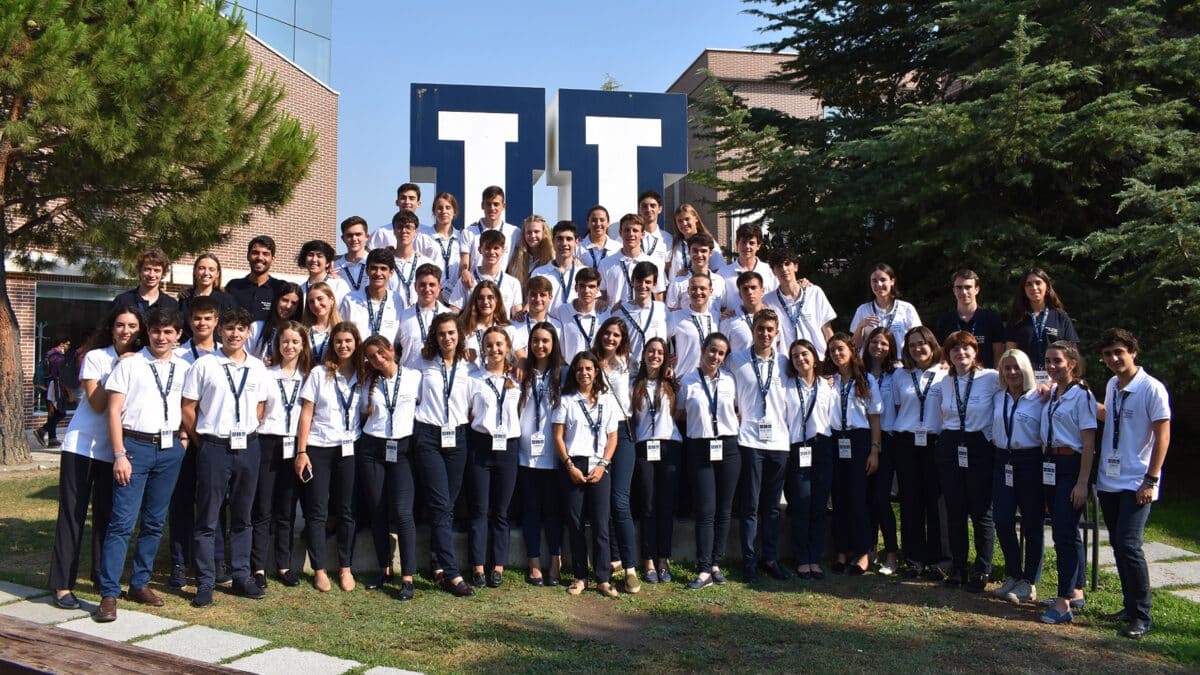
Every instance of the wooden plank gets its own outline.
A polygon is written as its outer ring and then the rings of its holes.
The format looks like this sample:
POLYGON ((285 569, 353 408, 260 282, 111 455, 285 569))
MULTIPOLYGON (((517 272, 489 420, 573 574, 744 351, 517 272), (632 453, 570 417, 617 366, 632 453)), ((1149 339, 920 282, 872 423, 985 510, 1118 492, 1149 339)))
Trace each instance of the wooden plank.
POLYGON ((232 669, 60 629, 6 616, 0 614, 0 672, 117 672, 143 674, 170 672, 209 673, 226 673, 237 672, 232 669))

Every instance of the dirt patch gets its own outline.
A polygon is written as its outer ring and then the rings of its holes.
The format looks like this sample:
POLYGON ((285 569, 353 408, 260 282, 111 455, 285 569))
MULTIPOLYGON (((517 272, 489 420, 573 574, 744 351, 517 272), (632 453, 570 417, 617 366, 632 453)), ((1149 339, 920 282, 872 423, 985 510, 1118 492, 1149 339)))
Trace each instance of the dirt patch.
POLYGON ((577 640, 587 640, 614 645, 629 651, 638 650, 654 639, 646 636, 646 629, 653 624, 653 617, 644 612, 636 613, 621 609, 616 601, 599 596, 594 590, 589 589, 582 596, 565 599, 569 607, 568 635, 577 640))

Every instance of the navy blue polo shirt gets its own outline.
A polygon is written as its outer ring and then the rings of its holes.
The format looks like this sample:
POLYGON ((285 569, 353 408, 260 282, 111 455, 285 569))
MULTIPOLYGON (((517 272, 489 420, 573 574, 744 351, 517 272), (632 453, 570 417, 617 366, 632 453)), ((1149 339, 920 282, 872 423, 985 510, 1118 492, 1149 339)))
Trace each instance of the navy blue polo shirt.
POLYGON ((135 308, 144 314, 152 307, 179 308, 178 301, 173 297, 160 290, 158 297, 152 304, 141 297, 137 287, 116 296, 110 305, 110 309, 114 309, 118 307, 126 306, 135 308))
POLYGON ((236 279, 229 282, 226 286, 226 292, 232 296, 238 305, 250 312, 254 321, 266 320, 269 316, 271 306, 278 294, 282 292, 283 286, 286 282, 280 279, 268 276, 267 281, 260 286, 253 283, 246 277, 236 279))
POLYGON ((1028 355, 1035 370, 1045 370, 1045 360, 1044 355, 1046 348, 1055 341, 1063 340, 1078 343, 1080 339, 1069 316, 1064 312, 1054 309, 1049 309, 1046 316, 1043 339, 1039 345, 1031 317, 1028 312, 1018 324, 1008 326, 1005 335, 1005 341, 1016 343, 1017 347, 1028 355))
POLYGON ((947 337, 952 333, 960 331, 967 331, 975 337, 979 345, 977 358, 987 369, 995 368, 993 346, 997 344, 1003 345, 1005 338, 1005 332, 1003 320, 999 314, 989 309, 978 308, 970 321, 962 322, 956 309, 941 316, 934 329, 935 335, 940 344, 944 344, 947 337))

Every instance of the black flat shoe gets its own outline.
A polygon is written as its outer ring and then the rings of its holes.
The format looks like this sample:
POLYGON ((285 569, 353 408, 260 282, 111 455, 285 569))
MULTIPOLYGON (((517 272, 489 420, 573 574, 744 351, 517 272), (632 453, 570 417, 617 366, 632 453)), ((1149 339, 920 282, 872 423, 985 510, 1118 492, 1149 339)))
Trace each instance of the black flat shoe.
POLYGON ((867 571, 855 564, 852 564, 847 566, 845 573, 850 576, 863 576, 867 571))
POLYGON ((1140 639, 1152 632, 1152 621, 1144 621, 1137 619, 1130 621, 1126 627, 1119 633, 1124 637, 1131 639, 1140 639))
POLYGON ((277 574, 276 577, 285 587, 297 587, 300 583, 300 579, 298 573, 294 570, 290 569, 282 573, 277 574))
POLYGON ((820 581, 825 579, 825 573, 821 570, 814 570, 810 572, 812 580, 820 581))
POLYGON ((525 582, 529 585, 537 587, 543 587, 545 584, 544 578, 539 576, 540 577, 532 577, 527 573, 525 576, 525 582))
POLYGON ((473 572, 470 578, 470 585, 476 588, 481 588, 487 585, 487 581, 484 572, 473 572))
POLYGON ((1125 610, 1121 609, 1119 611, 1107 614, 1101 615, 1100 618, 1107 621, 1112 621, 1122 623, 1128 623, 1128 616, 1125 610))
POLYGON ((797 574, 798 578, 802 580, 811 580, 813 577, 811 571, 798 571, 797 574))
POLYGON ((414 596, 413 582, 409 581, 402 581, 399 593, 399 600, 404 601, 412 600, 414 596))
POLYGON ((372 578, 365 584, 365 588, 369 590, 379 589, 387 583, 391 576, 383 572, 380 572, 372 578))
POLYGON ((496 570, 492 570, 488 576, 487 583, 488 587, 493 588, 497 588, 503 584, 503 572, 496 570))
POLYGON ((464 580, 460 580, 453 584, 451 580, 445 579, 441 583, 442 587, 456 597, 471 597, 475 596, 475 590, 464 580))
POLYGON ((759 576, 755 565, 751 563, 743 565, 743 582, 748 583, 755 583, 759 581, 759 576))
POLYGON ((80 608, 80 603, 73 592, 68 591, 66 594, 60 597, 55 597, 53 603, 55 607, 66 610, 75 610, 80 608))
POLYGON ((768 574, 773 579, 782 581, 790 578, 790 574, 786 570, 781 567, 777 561, 769 561, 760 564, 760 568, 768 574))
POLYGON ((546 576, 544 582, 546 586, 551 587, 558 587, 562 585, 560 577, 552 576, 546 576))

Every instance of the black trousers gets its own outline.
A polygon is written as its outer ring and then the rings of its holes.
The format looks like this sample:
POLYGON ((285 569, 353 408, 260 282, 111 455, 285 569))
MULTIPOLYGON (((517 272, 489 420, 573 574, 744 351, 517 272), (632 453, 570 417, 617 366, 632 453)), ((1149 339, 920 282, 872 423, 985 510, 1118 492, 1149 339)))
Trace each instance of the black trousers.
MULTIPOLYGON (((602 479, 596 483, 574 483, 567 472, 565 468, 559 472, 565 495, 573 575, 578 580, 587 580, 588 554, 585 525, 590 520, 592 532, 592 565, 597 582, 606 583, 611 577, 610 552, 611 474, 606 470, 602 479)), ((570 460, 584 475, 588 475, 588 457, 575 457, 570 460)))
POLYGON ((833 435, 834 462, 832 491, 834 544, 837 552, 863 556, 870 551, 873 537, 867 491, 868 479, 866 467, 870 452, 870 431, 866 429, 851 429, 847 431, 834 430, 833 435), (841 438, 850 438, 851 454, 850 459, 840 459, 838 448, 841 438))
POLYGON ((788 503, 788 513, 791 521, 793 554, 798 565, 819 565, 825 552, 829 518, 828 507, 832 483, 833 466, 836 456, 831 436, 818 435, 807 440, 805 444, 793 443, 789 452, 786 491, 788 503), (798 450, 803 444, 811 447, 812 459, 810 467, 800 467, 798 450))
POLYGON ((353 491, 355 483, 355 456, 342 457, 340 446, 328 447, 308 446, 307 450, 312 466, 313 478, 302 487, 306 524, 306 537, 311 567, 315 570, 327 570, 326 545, 327 540, 326 523, 331 516, 336 519, 336 537, 339 568, 351 568, 355 529, 355 521, 353 509, 353 491))
POLYGON ((881 435, 881 445, 876 472, 868 477, 868 489, 872 528, 872 548, 876 547, 876 535, 882 535, 885 553, 898 553, 899 549, 895 513, 892 507, 891 491, 896 474, 895 434, 884 431, 881 435))
POLYGON ((196 468, 197 481, 196 494, 197 512, 194 535, 198 587, 214 587, 216 569, 215 540, 219 538, 218 514, 227 493, 229 497, 231 537, 230 541, 232 572, 235 581, 248 577, 251 573, 249 562, 253 534, 251 516, 260 463, 260 448, 257 436, 247 439, 246 450, 232 451, 228 444, 205 439, 198 450, 196 468))
POLYGON ((894 455, 900 490, 900 527, 904 553, 908 560, 925 565, 934 565, 945 561, 949 555, 943 550, 942 539, 943 526, 939 506, 941 491, 938 468, 935 459, 937 435, 928 434, 927 445, 922 447, 915 446, 915 434, 908 432, 897 432, 894 437, 894 455))
POLYGON ((634 510, 641 514, 641 537, 642 559, 649 561, 668 559, 672 558, 674 520, 682 454, 682 444, 676 441, 663 440, 660 447, 661 455, 659 460, 651 462, 646 459, 646 442, 636 443, 637 457, 634 472, 634 510))
POLYGON ((787 462, 789 453, 741 446, 741 487, 743 499, 741 525, 741 547, 744 565, 753 565, 760 560, 775 563, 778 559, 778 543, 781 508, 780 502, 787 474, 787 462), (761 550, 755 547, 761 534, 761 550), (761 532, 759 528, 760 517, 762 522, 761 532))
POLYGON ((522 525, 527 558, 541 558, 541 540, 544 532, 549 556, 561 556, 564 505, 561 480, 558 469, 538 469, 527 467, 520 467, 518 474, 523 504, 522 525))
POLYGON ((944 430, 939 436, 935 454, 941 485, 946 501, 950 545, 954 567, 960 573, 968 573, 968 544, 967 523, 969 518, 973 528, 976 557, 972 574, 990 576, 995 539, 995 530, 992 514, 992 493, 994 449, 981 432, 963 432, 956 430, 944 430), (957 447, 965 445, 968 451, 968 468, 959 468, 957 447))
POLYGON ((453 541, 454 506, 461 490, 467 458, 465 424, 456 428, 456 443, 454 448, 442 448, 440 442, 441 427, 417 422, 414 426, 413 453, 418 478, 429 514, 431 539, 430 550, 435 568, 441 569, 446 579, 451 580, 460 576, 453 541))
POLYGON ((253 534, 250 561, 251 571, 266 570, 268 552, 273 544, 276 569, 290 570, 295 516, 299 482, 294 472, 294 460, 282 458, 283 436, 259 435, 261 458, 255 498, 252 510, 253 534))
POLYGON ((723 458, 719 461, 710 461, 709 439, 689 439, 686 452, 695 516, 695 531, 697 566, 698 572, 710 572, 713 567, 719 564, 726 550, 734 500, 741 471, 741 458, 735 436, 721 438, 723 445, 723 458))
POLYGON ((83 534, 89 502, 92 507, 91 560, 90 578, 99 579, 102 557, 102 549, 112 511, 113 480, 112 463, 94 459, 73 453, 63 452, 60 457, 59 507, 48 584, 52 590, 68 589, 73 591, 78 573, 83 534))
POLYGON ((356 477, 357 491, 364 496, 370 520, 377 565, 382 569, 392 566, 390 528, 396 527, 401 561, 401 576, 413 576, 416 570, 416 528, 413 510, 415 491, 411 436, 397 440, 397 457, 395 462, 386 462, 386 439, 363 434, 356 450, 356 477))
POLYGON ((468 557, 473 566, 505 566, 508 560, 510 536, 509 512, 517 481, 519 462, 519 438, 507 439, 505 452, 491 450, 492 437, 468 427, 467 434, 468 456, 465 473, 467 492, 469 525, 468 534, 468 557))
MULTIPOLYGON (((190 444, 186 450, 169 508, 169 529, 168 534, 172 565, 189 565, 193 563, 193 549, 196 512, 196 469, 198 448, 190 444)), ((228 529, 228 515, 229 505, 227 495, 218 511, 218 523, 213 542, 215 560, 221 562, 226 561, 225 533, 228 529)))
POLYGON ((1098 492, 1103 519, 1108 530, 1122 589, 1123 607, 1128 617, 1146 621, 1151 619, 1151 593, 1148 570, 1143 550, 1144 529, 1151 511, 1151 504, 1137 505, 1135 491, 1128 490, 1117 492, 1098 492))

